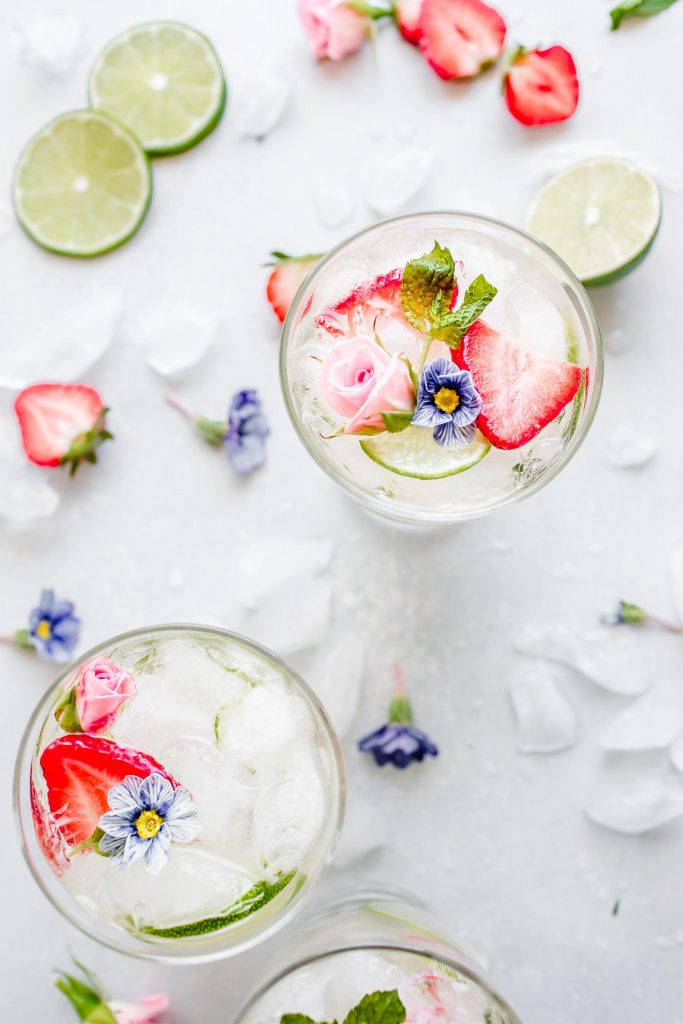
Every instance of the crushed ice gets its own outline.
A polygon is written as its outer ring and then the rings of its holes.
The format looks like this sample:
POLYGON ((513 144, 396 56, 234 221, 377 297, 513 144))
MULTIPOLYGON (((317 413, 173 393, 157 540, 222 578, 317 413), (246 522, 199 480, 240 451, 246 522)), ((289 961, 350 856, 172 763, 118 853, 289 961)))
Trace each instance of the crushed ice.
POLYGON ((217 314, 198 307, 184 306, 183 307, 148 310, 128 316, 125 325, 125 335, 143 350, 147 364, 163 377, 178 379, 202 360, 216 340, 220 322, 217 314))
POLYGON ((353 212, 354 206, 354 199, 349 189, 344 182, 329 175, 324 175, 314 184, 312 196, 314 207, 319 218, 326 227, 337 227, 349 219, 353 212))
POLYGON ((375 165, 370 180, 366 186, 364 196, 366 203, 375 214, 387 216, 399 211, 423 188, 431 174, 434 162, 433 154, 424 148, 412 147, 384 157, 375 165))
POLYGON ((612 431, 601 444, 598 450, 601 458, 604 462, 615 467, 624 469, 637 468, 647 465, 656 456, 658 449, 658 444, 654 437, 635 430, 625 425, 621 425, 612 431))
POLYGON ((533 663, 527 662, 517 667, 508 681, 508 690, 518 726, 518 747, 522 752, 543 754, 559 752, 575 745, 580 737, 581 730, 578 715, 556 680, 551 667, 544 662, 533 663))
POLYGON ((673 604, 678 620, 683 623, 683 540, 675 543, 669 555, 669 573, 673 604))
POLYGON ((638 835, 662 826, 683 816, 683 781, 674 773, 658 767, 647 770, 637 760, 629 759, 626 764, 608 766, 590 797, 586 809, 587 815, 594 823, 626 835, 638 835))
POLYGON ((65 11, 52 11, 18 26, 20 37, 20 58, 25 65, 38 69, 50 75, 62 75, 70 69, 82 50, 83 36, 83 26, 81 21, 74 15, 65 11))
POLYGON ((683 691, 679 680, 663 679, 656 682, 650 692, 633 703, 616 717, 603 732, 602 741, 603 747, 610 751, 642 751, 667 748, 683 729, 683 691))
POLYGON ((266 600, 291 586, 295 586, 323 573, 330 567, 333 553, 333 543, 327 539, 296 540, 283 536, 271 535, 243 544, 235 570, 236 589, 242 606, 247 609, 255 609, 266 600))
POLYGON ((241 136, 260 139, 268 135, 281 119, 291 96, 291 85, 289 80, 279 69, 272 67, 260 67, 257 71, 238 81, 235 87, 234 105, 237 131, 241 136))

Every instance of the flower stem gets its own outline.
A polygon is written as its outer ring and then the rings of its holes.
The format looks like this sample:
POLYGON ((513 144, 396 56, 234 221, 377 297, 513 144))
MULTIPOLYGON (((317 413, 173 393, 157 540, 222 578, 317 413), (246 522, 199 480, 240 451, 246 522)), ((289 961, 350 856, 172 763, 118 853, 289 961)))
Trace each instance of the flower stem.
POLYGON ((425 363, 428 354, 434 339, 428 338, 425 343, 423 347, 419 362, 416 371, 416 375, 419 379, 421 371, 425 363))
POLYGON ((648 614, 647 621, 671 632, 678 634, 683 634, 683 627, 679 625, 654 615, 648 614))
POLYGON ((411 725, 413 721, 412 707, 405 691, 402 669, 396 661, 393 665, 394 687, 394 695, 390 703, 388 719, 390 723, 401 725, 411 725))
POLYGON ((182 414, 194 422, 198 419, 198 415, 192 411, 189 407, 176 396, 172 394, 168 393, 165 397, 166 402, 176 409, 182 414))

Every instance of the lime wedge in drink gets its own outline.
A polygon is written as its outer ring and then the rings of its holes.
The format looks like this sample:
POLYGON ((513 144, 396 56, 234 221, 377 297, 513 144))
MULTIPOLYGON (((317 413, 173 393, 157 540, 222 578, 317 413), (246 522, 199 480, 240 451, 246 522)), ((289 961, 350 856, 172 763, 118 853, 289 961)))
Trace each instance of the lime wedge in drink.
POLYGON ((136 26, 113 39, 100 54, 90 75, 89 94, 91 106, 108 114, 130 129, 147 152, 153 155, 173 154, 188 149, 214 129, 221 119, 226 104, 226 86, 220 62, 211 44, 201 33, 181 23, 161 21, 136 26))
POLYGON ((19 222, 29 235, 43 247, 65 255, 91 257, 115 248, 135 233, 145 216, 151 198, 152 184, 149 163, 145 153, 129 132, 104 115, 86 110, 68 113, 53 120, 28 142, 18 161, 13 184, 13 200, 19 222))
POLYGON ((397 433, 382 433, 359 442, 362 450, 373 460, 388 470, 399 475, 426 480, 443 478, 468 470, 480 462, 492 447, 478 432, 472 445, 464 446, 441 447, 433 439, 432 429, 420 427, 409 427, 405 430, 397 433))
POLYGON ((630 162, 620 158, 606 157, 587 160, 570 167, 552 178, 537 195, 527 218, 527 229, 562 257, 585 285, 600 285, 619 279, 637 266, 648 252, 657 233, 661 216, 661 198, 657 184, 650 176, 630 162))

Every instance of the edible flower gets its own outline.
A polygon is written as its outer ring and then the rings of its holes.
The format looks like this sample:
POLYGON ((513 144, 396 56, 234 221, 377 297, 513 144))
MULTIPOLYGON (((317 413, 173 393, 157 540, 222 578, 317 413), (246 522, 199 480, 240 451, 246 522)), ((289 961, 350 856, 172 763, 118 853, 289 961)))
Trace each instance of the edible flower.
POLYGON ((344 428, 344 433, 351 434, 381 431, 385 429, 382 413, 400 411, 413 411, 415 400, 415 393, 406 361, 397 355, 389 355, 378 342, 368 337, 358 335, 338 342, 326 354, 321 371, 321 387, 324 398, 333 409, 344 417, 350 417, 344 428))
POLYGON ((99 981, 94 974, 76 961, 76 965, 85 977, 85 981, 65 972, 60 972, 55 985, 72 1004, 80 1020, 92 1024, 164 1024, 160 1015, 165 1014, 169 1007, 168 997, 164 992, 148 996, 136 1004, 117 1000, 108 1001, 99 981))
POLYGON ((111 858, 112 863, 128 867, 143 857, 147 871, 156 876, 167 863, 171 842, 191 842, 202 828, 189 793, 181 787, 174 790, 169 781, 155 771, 144 779, 130 775, 109 790, 108 803, 111 809, 100 818, 97 826, 104 834, 99 840, 99 852, 111 858))
POLYGON ((606 625, 612 625, 651 624, 678 634, 683 633, 683 627, 677 624, 651 614, 639 606, 632 603, 620 600, 615 611, 603 615, 600 620, 606 625))
POLYGON ((365 40, 369 37, 373 20, 390 15, 393 11, 390 6, 375 6, 360 0, 299 0, 299 14, 313 55, 318 59, 340 60, 361 48, 365 40))
POLYGON ((235 471, 242 476, 247 476, 266 462, 266 439, 269 435, 270 430, 262 410, 261 400, 256 389, 242 389, 233 396, 226 421, 213 420, 195 413, 174 395, 166 395, 167 402, 192 421, 205 441, 214 447, 223 446, 235 471))
POLYGON ((47 588, 41 592, 39 604, 30 612, 28 628, 20 629, 9 635, 0 637, 0 641, 34 652, 44 659, 59 663, 67 663, 79 641, 80 621, 74 613, 75 607, 72 602, 56 598, 54 590, 47 588))
POLYGON ((422 761, 425 756, 438 756, 438 749, 427 735, 413 726, 413 717, 412 708, 404 689, 402 673, 399 664, 394 664, 394 695, 389 707, 388 723, 359 741, 359 751, 371 753, 379 767, 391 762, 396 768, 404 769, 413 761, 422 761))
POLYGON ((476 431, 475 423, 482 406, 482 400, 475 388, 470 373, 457 367, 448 358, 437 358, 423 367, 420 376, 417 397, 417 407, 411 423, 417 426, 433 427, 434 441, 444 447, 470 445, 474 439, 476 431))
POLYGON ((133 678, 124 668, 104 657, 95 657, 81 667, 76 683, 65 695, 59 703, 55 711, 55 715, 63 731, 96 734, 106 731, 113 723, 121 706, 131 697, 135 695, 137 687, 133 678))

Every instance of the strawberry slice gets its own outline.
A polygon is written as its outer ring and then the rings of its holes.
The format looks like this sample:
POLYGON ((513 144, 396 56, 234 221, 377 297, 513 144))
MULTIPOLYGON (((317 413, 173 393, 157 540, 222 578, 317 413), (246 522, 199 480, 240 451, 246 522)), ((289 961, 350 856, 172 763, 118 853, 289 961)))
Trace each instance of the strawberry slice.
POLYGON ((161 774, 176 788, 180 785, 153 757, 135 749, 122 747, 108 739, 82 734, 70 734, 59 738, 47 746, 40 757, 40 763, 47 788, 48 805, 58 828, 65 841, 71 846, 84 842, 92 836, 102 815, 109 810, 108 791, 130 774, 145 779, 152 771, 161 774))
POLYGON ((66 843, 52 815, 42 802, 38 793, 33 775, 33 767, 30 769, 30 803, 35 833, 44 856, 52 866, 56 874, 61 875, 69 866, 66 843))
POLYGON ((469 330, 460 349, 451 353, 455 362, 471 373, 475 387, 484 402, 476 425, 496 448, 517 449, 532 440, 549 424, 576 395, 581 383, 582 370, 570 362, 535 356, 498 332, 480 319, 469 330))
POLYGON ((276 259, 276 264, 268 279, 266 290, 268 300, 273 310, 281 323, 285 320, 289 308, 300 286, 313 268, 321 260, 322 254, 308 255, 300 257, 292 257, 280 252, 274 252, 270 254, 276 259))
POLYGON ((420 17, 420 47, 429 64, 439 76, 447 80, 474 77, 486 67, 496 61, 502 52, 506 33, 506 24, 499 12, 480 0, 424 0, 420 17))
POLYGON ((409 326, 404 316, 401 301, 402 269, 397 268, 359 284, 347 295, 333 306, 324 309, 315 319, 316 327, 336 336, 348 336, 353 333, 365 333, 372 332, 378 319, 399 317, 405 325, 409 326))
POLYGON ((540 126, 564 121, 572 117, 578 106, 580 90, 576 66, 571 54, 563 46, 555 45, 547 49, 526 50, 522 47, 518 48, 513 55, 504 75, 504 93, 506 105, 513 116, 521 123, 528 126, 540 126))
POLYGON ((92 387, 80 384, 41 383, 25 388, 15 397, 14 408, 20 429, 23 448, 28 459, 38 465, 51 467, 68 464, 73 475, 81 461, 97 462, 96 449, 112 436, 105 428, 104 420, 107 410, 99 393, 92 387))
POLYGON ((395 0, 394 13, 400 32, 407 41, 414 45, 418 45, 421 37, 420 20, 421 12, 424 0, 395 0))

